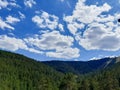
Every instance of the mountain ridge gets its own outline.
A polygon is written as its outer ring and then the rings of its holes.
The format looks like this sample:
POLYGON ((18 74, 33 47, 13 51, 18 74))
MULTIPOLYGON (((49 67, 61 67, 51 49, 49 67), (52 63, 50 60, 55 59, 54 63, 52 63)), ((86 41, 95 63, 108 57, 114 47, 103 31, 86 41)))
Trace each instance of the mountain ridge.
POLYGON ((111 66, 116 63, 120 62, 120 57, 114 57, 110 58, 112 57, 106 57, 108 58, 103 58, 98 60, 84 61, 45 61, 41 63, 43 63, 50 66, 51 67, 52 67, 58 71, 65 73, 68 72, 66 73, 71 72, 77 74, 83 74, 92 72, 98 70, 104 69, 110 66, 111 66))
POLYGON ((31 59, 22 55, 17 54, 0 50, 0 90, 120 90, 120 57, 112 58, 106 58, 96 61, 89 61, 86 63, 87 62, 78 61, 82 63, 81 66, 79 66, 80 65, 78 62, 78 64, 74 61, 68 62, 67 63, 62 61, 58 61, 56 65, 59 69, 60 68, 58 65, 64 66, 63 68, 62 66, 62 70, 70 70, 69 72, 67 71, 63 72, 63 71, 56 70, 56 69, 42 62, 31 59), (82 66, 81 70, 86 70, 86 66, 87 67, 87 72, 83 73, 84 72, 77 72, 77 68, 78 68, 82 66), (95 69, 99 66, 100 68, 101 66, 100 70, 95 69), (74 68, 72 67, 74 66, 78 66, 79 67, 74 68), (88 71, 89 69, 90 71, 89 73, 88 71), (61 65, 60 62, 63 64, 61 65), (88 68, 91 67, 90 69, 88 68), (66 69, 65 67, 66 65, 66 69), (84 65, 84 69, 83 67, 84 65))
POLYGON ((6 52, 10 54, 15 54, 19 56, 20 57, 25 57, 29 59, 33 60, 39 63, 42 63, 54 69, 59 72, 66 73, 82 74, 90 73, 95 71, 98 70, 104 69, 116 63, 120 62, 120 57, 108 57, 96 60, 82 61, 63 61, 57 60, 45 61, 41 61, 35 60, 31 58, 25 56, 21 54, 14 53, 9 51, 0 50, 0 54, 2 51, 4 57, 4 51, 6 54, 6 52))

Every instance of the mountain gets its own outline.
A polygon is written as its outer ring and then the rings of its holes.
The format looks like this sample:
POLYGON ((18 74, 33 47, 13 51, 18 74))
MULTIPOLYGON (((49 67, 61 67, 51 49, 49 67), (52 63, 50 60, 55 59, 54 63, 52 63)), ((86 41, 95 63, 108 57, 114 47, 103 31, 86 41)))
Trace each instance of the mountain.
POLYGON ((101 70, 97 72, 92 73, 87 75, 84 75, 83 79, 80 75, 79 80, 80 78, 78 90, 120 90, 120 62, 118 62, 120 59, 120 58, 118 58, 116 59, 117 63, 116 62, 113 64, 109 66, 108 67, 101 70))
POLYGON ((0 90, 47 90, 48 87, 49 89, 50 90, 57 90, 57 88, 62 78, 63 74, 42 63, 26 57, 25 56, 13 53, 0 50, 0 90), (55 81, 57 82, 54 82, 55 81))
POLYGON ((120 62, 120 57, 114 57, 112 58, 109 57, 101 59, 97 60, 85 61, 48 61, 42 62, 45 64, 50 66, 51 67, 52 67, 58 71, 63 73, 67 73, 70 72, 76 74, 83 74, 92 72, 98 70, 104 69, 110 66, 116 64, 114 63, 120 62))
POLYGON ((120 90, 120 57, 110 58, 106 58, 94 61, 83 62, 69 61, 71 62, 59 61, 40 62, 29 58, 22 55, 17 54, 5 51, 0 50, 0 90, 120 90), (61 67, 61 71, 56 69, 60 69, 61 67), (51 62, 51 67, 50 65, 51 62), (96 71, 98 72, 93 72, 96 71), (91 72, 93 73, 88 73, 91 72), (88 74, 83 74, 86 73, 88 74), (56 66, 55 64, 56 62, 56 66))

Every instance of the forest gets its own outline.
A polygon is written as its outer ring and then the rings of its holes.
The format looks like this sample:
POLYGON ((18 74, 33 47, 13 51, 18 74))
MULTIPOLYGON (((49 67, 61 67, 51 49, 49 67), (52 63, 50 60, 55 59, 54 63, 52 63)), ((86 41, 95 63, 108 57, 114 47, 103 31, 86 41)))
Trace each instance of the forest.
MULTIPOLYGON (((107 67, 107 68, 95 70, 87 73, 76 73, 67 71, 66 73, 65 71, 63 72, 58 70, 44 63, 32 59, 19 54, 11 53, 13 52, 4 51, 0 50, 0 90, 120 90, 120 62, 117 62, 107 67)), ((114 60, 118 59, 120 58, 116 58, 114 60)), ((71 69, 70 71, 72 71, 71 69)))

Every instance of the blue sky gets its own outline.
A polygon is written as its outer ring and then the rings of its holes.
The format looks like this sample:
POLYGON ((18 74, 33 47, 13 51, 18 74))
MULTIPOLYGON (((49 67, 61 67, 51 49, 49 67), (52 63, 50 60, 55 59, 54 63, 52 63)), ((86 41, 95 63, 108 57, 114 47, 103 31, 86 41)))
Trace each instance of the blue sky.
POLYGON ((65 60, 70 61, 68 60, 86 61, 86 60, 102 58, 107 57, 120 56, 120 25, 117 21, 120 17, 120 0, 100 0, 102 1, 94 0, 0 0, 0 49, 2 50, 6 50, 22 54, 29 57, 42 61, 47 60, 65 60))

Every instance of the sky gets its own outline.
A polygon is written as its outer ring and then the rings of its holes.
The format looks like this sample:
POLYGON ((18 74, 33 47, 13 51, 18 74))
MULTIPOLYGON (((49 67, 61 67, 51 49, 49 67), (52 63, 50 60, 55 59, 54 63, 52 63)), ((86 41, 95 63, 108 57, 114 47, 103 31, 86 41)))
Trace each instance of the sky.
POLYGON ((118 20, 120 17, 120 0, 0 0, 0 49, 9 51, 25 55, 25 56, 41 61, 57 60, 72 61, 70 60, 79 61, 84 61, 108 57, 120 56, 120 22, 119 24, 118 20))

